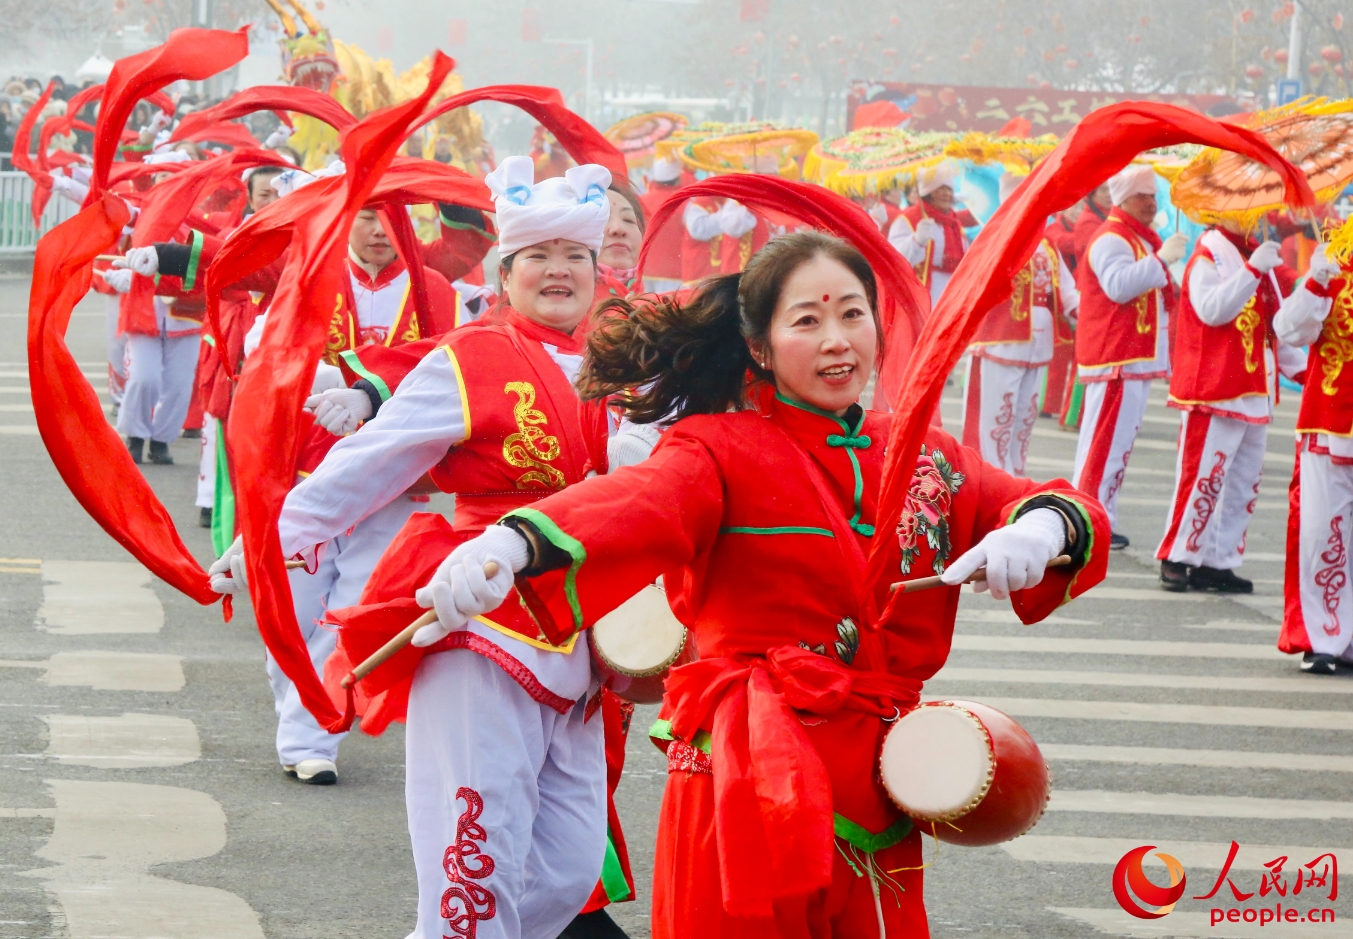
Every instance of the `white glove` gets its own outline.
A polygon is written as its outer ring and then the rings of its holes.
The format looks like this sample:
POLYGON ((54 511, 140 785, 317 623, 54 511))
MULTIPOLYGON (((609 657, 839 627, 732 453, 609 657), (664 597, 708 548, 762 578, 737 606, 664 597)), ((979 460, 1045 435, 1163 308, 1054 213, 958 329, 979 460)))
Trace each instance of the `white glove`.
POLYGON ((1177 232, 1164 240, 1161 248, 1156 253, 1158 258, 1168 266, 1182 259, 1186 254, 1188 237, 1181 232, 1177 232))
POLYGON ((923 218, 917 223, 912 237, 916 244, 924 246, 934 241, 940 230, 940 226, 933 219, 927 218, 923 218))
POLYGON ((52 178, 52 191, 62 195, 71 201, 82 204, 89 191, 89 187, 74 179, 60 174, 55 174, 52 178))
POLYGON ((1254 250, 1248 262, 1250 266, 1257 270, 1262 274, 1266 274, 1281 264, 1280 245, 1273 241, 1265 241, 1254 250))
POLYGON ((314 412, 316 422, 326 430, 337 436, 344 436, 355 432, 362 421, 370 417, 373 411, 370 399, 366 393, 360 389, 336 388, 313 394, 306 400, 304 408, 314 412))
POLYGON ((124 257, 113 261, 111 266, 115 268, 129 269, 134 272, 143 276, 152 277, 159 272, 159 263, 158 252, 154 246, 129 248, 124 257))
POLYGON ((723 204, 717 214, 720 230, 729 237, 739 238, 755 228, 756 218, 752 212, 734 200, 730 199, 723 204))
POLYGON ((510 528, 493 524, 478 536, 460 545, 447 556, 427 584, 415 593, 416 602, 423 608, 435 608, 438 618, 436 622, 420 628, 413 637, 412 644, 419 647, 431 645, 453 632, 464 628, 471 618, 490 612, 502 604, 513 585, 514 573, 525 567, 529 553, 527 540, 510 528), (483 568, 488 561, 497 563, 497 571, 492 578, 486 577, 483 568))
POLYGON ((323 362, 319 362, 312 385, 311 395, 317 395, 328 390, 346 387, 341 369, 323 362))
POLYGON ((97 271, 116 292, 124 295, 130 291, 133 278, 133 271, 124 269, 109 269, 97 271))
POLYGON ((208 569, 211 589, 220 594, 233 594, 247 593, 248 585, 245 570, 245 562, 242 536, 238 536, 222 556, 215 561, 208 569))
POLYGON ((1339 275, 1340 271, 1339 265, 1328 257, 1327 251, 1328 245, 1322 243, 1310 258, 1309 273, 1311 278, 1323 287, 1328 285, 1331 278, 1339 275))
POLYGON ((149 132, 157 135, 163 130, 169 126, 173 119, 171 115, 167 115, 161 110, 157 110, 149 124, 141 128, 142 132, 149 132))
POLYGON ((634 424, 627 421, 622 424, 618 433, 607 441, 608 470, 613 471, 622 467, 634 465, 646 460, 662 435, 662 428, 655 424, 634 424))
POLYGON ((975 592, 982 592, 989 588, 994 599, 1003 600, 1013 591, 1034 587, 1041 582, 1048 562, 1060 555, 1066 543, 1066 525, 1061 515, 1050 509, 1035 509, 1020 517, 1015 523, 992 531, 976 546, 966 552, 946 569, 942 577, 943 582, 950 585, 963 583, 978 569, 986 567, 986 581, 975 583, 975 592))
POLYGON ((293 131, 284 124, 282 124, 268 136, 264 143, 264 149, 272 149, 288 143, 292 135, 293 131))

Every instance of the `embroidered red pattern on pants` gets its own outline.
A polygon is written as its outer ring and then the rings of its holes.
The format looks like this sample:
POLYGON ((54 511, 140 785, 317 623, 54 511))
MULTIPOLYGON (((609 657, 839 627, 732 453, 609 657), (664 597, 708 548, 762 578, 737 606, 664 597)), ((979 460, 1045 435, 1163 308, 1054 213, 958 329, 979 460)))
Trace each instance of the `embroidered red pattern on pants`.
POLYGON ((456 842, 445 850, 443 866, 451 886, 442 895, 440 913, 447 922, 453 936, 459 939, 475 939, 478 922, 491 919, 496 915, 496 898, 490 890, 475 882, 489 876, 495 868, 494 858, 482 852, 479 842, 487 841, 487 833, 477 820, 483 812, 483 800, 476 790, 468 787, 459 787, 456 799, 463 799, 468 806, 457 821, 456 842))
POLYGON ((1214 512, 1218 498, 1222 491, 1224 481, 1226 456, 1224 452, 1218 451, 1214 454, 1216 462, 1208 476, 1199 478, 1196 484, 1198 496, 1191 505, 1196 514, 1190 524, 1190 532, 1186 541, 1186 550, 1197 553, 1200 549, 1200 540, 1214 512))
POLYGON ((1320 560, 1326 565, 1315 572, 1313 580, 1323 591, 1323 604, 1328 618, 1322 627, 1327 636, 1336 636, 1340 632, 1338 613, 1341 592, 1347 583, 1347 553, 1342 531, 1343 515, 1333 517, 1330 523, 1330 536, 1327 542, 1328 549, 1320 554, 1320 560))
POLYGON ((1011 426, 1014 419, 1014 405, 1012 392, 1007 392, 1002 397, 1001 407, 995 419, 995 424, 989 435, 996 445, 997 464, 1003 468, 1006 464, 1012 432, 1011 426))
POLYGON ((1015 436, 1015 440, 1018 446, 1017 457, 1011 464, 1013 471, 1022 475, 1027 464, 1027 457, 1031 434, 1036 422, 1038 414, 1038 396, 1036 392, 1029 401, 1029 405, 1024 414, 1019 430, 1015 436))

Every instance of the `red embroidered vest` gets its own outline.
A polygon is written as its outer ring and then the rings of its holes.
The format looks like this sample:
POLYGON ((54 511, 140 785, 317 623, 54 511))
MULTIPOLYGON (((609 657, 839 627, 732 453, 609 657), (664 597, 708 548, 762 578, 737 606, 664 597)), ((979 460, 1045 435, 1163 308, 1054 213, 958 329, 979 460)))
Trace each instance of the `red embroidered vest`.
POLYGON ((1060 333, 1063 327, 1060 294, 1060 262, 1045 239, 1014 279, 1014 290, 1009 300, 995 307, 986 315, 979 329, 974 345, 1032 342, 1032 308, 1037 306, 1049 309, 1052 313, 1056 331, 1060 333))
POLYGON ((938 257, 934 254, 936 245, 934 241, 927 244, 925 259, 918 272, 922 284, 929 288, 931 280, 931 272, 952 273, 965 255, 968 246, 962 229, 977 226, 980 222, 967 211, 941 213, 923 202, 918 202, 901 211, 901 215, 906 218, 914 231, 923 218, 928 218, 940 225, 944 232, 945 247, 943 256, 938 257))
POLYGON ((1202 404, 1222 402, 1245 396, 1268 394, 1268 380, 1265 353, 1270 344, 1269 332, 1280 301, 1269 275, 1262 275, 1255 293, 1233 321, 1219 326, 1208 326, 1197 315, 1192 305, 1189 289, 1189 278, 1200 257, 1216 264, 1214 254, 1200 243, 1185 268, 1183 289, 1174 328, 1170 400, 1182 404, 1202 404))
POLYGON ((1091 238, 1084 261, 1078 269, 1078 286, 1081 296, 1076 333, 1076 360, 1078 365, 1088 368, 1119 365, 1152 360, 1156 357, 1160 293, 1155 288, 1123 304, 1115 303, 1105 293, 1089 263, 1089 257, 1097 239, 1108 236, 1119 236, 1130 245, 1137 260, 1154 253, 1127 221, 1114 213, 1106 220, 1091 238))
POLYGON ((1319 338, 1310 347, 1307 374, 1297 421, 1297 433, 1323 433, 1344 436, 1353 435, 1353 366, 1353 325, 1353 278, 1333 279, 1323 293, 1333 298, 1333 305, 1319 338))
MULTIPOLYGON (((337 295, 323 355, 324 362, 334 365, 338 365, 340 353, 366 344, 361 336, 350 277, 345 267, 342 291, 337 295)), ((422 339, 422 330, 411 294, 412 280, 406 279, 398 313, 382 344, 389 347, 422 339)), ((404 270, 403 260, 397 259, 391 263, 404 270)), ((393 276, 398 276, 399 271, 395 271, 393 276)))

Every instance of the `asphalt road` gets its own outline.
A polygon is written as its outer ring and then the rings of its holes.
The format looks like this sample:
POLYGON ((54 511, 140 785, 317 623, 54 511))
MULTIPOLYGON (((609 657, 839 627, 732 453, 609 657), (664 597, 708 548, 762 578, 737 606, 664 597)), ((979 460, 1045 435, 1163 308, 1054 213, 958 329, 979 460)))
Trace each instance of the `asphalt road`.
MULTIPOLYGON (((0 938, 269 939, 346 936, 402 938, 411 926, 414 889, 402 797, 403 739, 398 724, 379 739, 353 734, 343 746, 337 787, 308 787, 286 779, 275 763, 273 704, 263 674, 263 652, 246 608, 231 623, 149 578, 79 508, 56 475, 37 436, 27 389, 24 343, 27 280, 0 279, 0 897, 0 938)), ((1256 579, 1256 596, 1239 600, 1159 592, 1151 557, 1162 528, 1173 472, 1176 424, 1159 388, 1126 477, 1120 528, 1134 544, 1113 558, 1108 582, 1037 627, 1019 626, 1006 604, 965 595, 953 656, 926 694, 988 701, 1016 716, 1046 749, 1056 789, 1049 810, 1031 834, 1007 845, 981 849, 929 846, 926 888, 933 936, 1077 939, 1090 936, 1353 937, 1350 904, 1308 884, 1291 896, 1294 869, 1326 851, 1353 855, 1353 802, 1345 796, 1353 775, 1353 670, 1331 678, 1306 677, 1274 648, 1280 606, 1286 483, 1291 470, 1294 399, 1282 403, 1242 572, 1256 579), (1190 888, 1174 912, 1159 920, 1134 919, 1115 905, 1110 872, 1125 850, 1147 844, 1180 859, 1190 888), (1224 911, 1272 909, 1277 901, 1300 910, 1330 906, 1339 920, 1321 925, 1227 923, 1224 911), (1211 890, 1233 839, 1241 845, 1229 875, 1245 902, 1224 885, 1210 901, 1190 899, 1211 890), (1259 891, 1265 863, 1282 856, 1285 895, 1259 891)), ((636 732, 618 797, 640 884, 640 900, 611 908, 631 936, 647 937, 648 880, 665 760, 636 732)), ((176 466, 144 468, 190 549, 206 564, 211 548, 192 507, 198 442, 175 443, 176 466)), ((104 389, 102 303, 97 298, 79 307, 69 332, 69 346, 97 389, 104 389)), ((1069 475, 1075 439, 1040 421, 1030 469, 1037 476, 1069 475)), ((945 403, 945 417, 957 425, 957 400, 945 403)), ((1147 866, 1155 881, 1165 883, 1165 868, 1147 866)), ((653 708, 634 722, 646 728, 653 708)))

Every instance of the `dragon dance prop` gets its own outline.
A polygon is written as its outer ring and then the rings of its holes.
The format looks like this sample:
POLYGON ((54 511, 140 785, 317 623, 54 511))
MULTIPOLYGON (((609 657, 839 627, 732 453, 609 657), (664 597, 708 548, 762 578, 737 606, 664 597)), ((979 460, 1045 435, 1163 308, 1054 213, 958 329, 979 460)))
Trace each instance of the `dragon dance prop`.
POLYGON ((938 133, 917 133, 894 127, 871 127, 854 131, 841 137, 816 144, 807 154, 804 164, 804 178, 842 195, 861 196, 903 187, 912 182, 920 169, 938 164, 946 158, 945 149, 950 142, 950 135, 938 133))
POLYGON ((647 112, 623 119, 606 130, 604 135, 625 157, 627 164, 632 167, 640 167, 649 165, 657 151, 658 144, 685 130, 689 122, 685 116, 674 112, 647 112))
POLYGON ((678 156, 688 169, 715 175, 731 173, 758 173, 797 179, 801 177, 800 160, 818 142, 815 132, 797 128, 784 128, 770 123, 759 125, 726 125, 718 131, 687 143, 678 150, 678 156))

